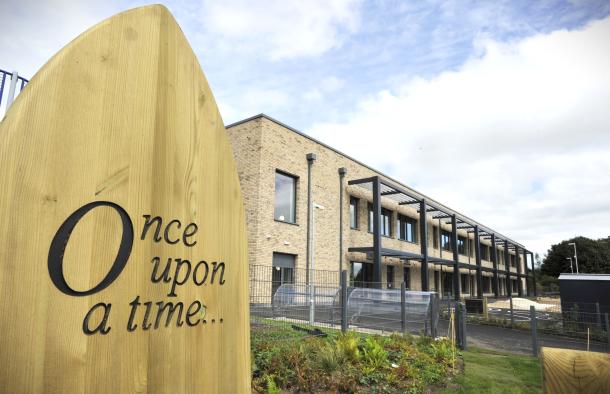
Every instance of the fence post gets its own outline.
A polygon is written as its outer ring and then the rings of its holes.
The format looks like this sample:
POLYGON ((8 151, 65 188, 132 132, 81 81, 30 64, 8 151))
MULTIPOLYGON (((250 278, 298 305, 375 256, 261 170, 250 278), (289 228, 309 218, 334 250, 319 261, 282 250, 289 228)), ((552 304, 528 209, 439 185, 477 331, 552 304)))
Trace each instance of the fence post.
POLYGON ((439 310, 438 299, 438 294, 434 292, 431 296, 431 309, 430 320, 431 334, 432 338, 436 338, 437 336, 437 326, 439 310))
POLYGON ((605 322, 607 338, 607 349, 610 353, 610 330, 609 317, 608 313, 605 313, 605 322))
POLYGON ((6 110, 8 113, 8 110, 12 103, 14 99, 17 81, 18 81, 18 73, 17 71, 13 71, 11 75, 11 80, 9 89, 9 93, 7 99, 6 110))
POLYGON ((600 329, 601 331, 602 327, 601 322, 601 317, 599 301, 595 303, 596 311, 596 315, 597 325, 600 329))
POLYGON ((536 312, 535 308, 532 304, 530 307, 530 322, 532 338, 532 348, 533 356, 536 357, 538 356, 538 348, 537 329, 536 312))
POLYGON ((401 284, 401 332, 404 334, 406 331, 406 294, 405 296, 406 288, 406 283, 403 281, 401 284))
POLYGON ((466 322, 467 316, 465 304, 460 302, 456 302, 455 306, 456 316, 456 329, 457 333, 456 334, 458 347, 462 350, 465 350, 467 347, 466 322))
POLYGON ((511 294, 510 299, 510 320, 511 328, 514 328, 514 315, 513 302, 513 298, 511 294))
POLYGON ((343 333, 347 332, 348 328, 347 304, 348 300, 348 291, 347 270, 343 270, 341 277, 341 290, 340 288, 341 294, 341 329, 343 333))

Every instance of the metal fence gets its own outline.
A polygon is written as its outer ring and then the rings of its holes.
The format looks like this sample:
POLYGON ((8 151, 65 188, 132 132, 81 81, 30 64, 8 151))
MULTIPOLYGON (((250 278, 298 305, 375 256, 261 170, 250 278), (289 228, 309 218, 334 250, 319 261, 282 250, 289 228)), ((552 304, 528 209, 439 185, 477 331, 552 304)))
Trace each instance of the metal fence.
POLYGON ((17 71, 10 72, 0 69, 0 109, 3 108, 5 113, 8 110, 17 94, 21 92, 29 81, 18 75, 17 71))
MULTIPOLYGON (((479 330, 470 330, 471 339, 476 339, 477 334, 483 336, 487 335, 486 331, 491 332, 499 328, 512 330, 503 334, 498 330, 497 340, 499 346, 502 341, 511 341, 517 345, 520 339, 525 339, 530 345, 532 354, 537 355, 539 346, 547 346, 583 350, 610 352, 610 329, 609 314, 605 311, 610 310, 610 306, 605 306, 598 303, 584 304, 562 302, 558 299, 541 299, 509 298, 488 302, 484 300, 472 300, 468 313, 467 320, 470 325, 474 324, 478 326, 479 330), (482 306, 476 307, 477 301, 481 302, 482 306)), ((448 305, 446 300, 441 306, 441 317, 446 318, 448 305)))
POLYGON ((290 327, 295 331, 310 335, 324 335, 324 329, 350 330, 383 334, 397 332, 433 336, 437 336, 439 311, 438 294, 431 292, 407 291, 403 283, 402 289, 379 289, 377 283, 359 282, 357 287, 349 283, 346 270, 342 275, 337 271, 330 271, 295 269, 283 270, 273 266, 251 265, 250 270, 250 301, 251 321, 253 330, 269 330, 290 327))

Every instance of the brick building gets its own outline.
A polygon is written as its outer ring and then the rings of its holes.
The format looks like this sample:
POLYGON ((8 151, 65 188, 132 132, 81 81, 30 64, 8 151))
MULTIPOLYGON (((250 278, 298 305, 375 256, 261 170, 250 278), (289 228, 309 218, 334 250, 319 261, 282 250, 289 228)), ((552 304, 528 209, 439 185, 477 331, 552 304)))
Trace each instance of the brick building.
POLYGON ((518 243, 342 153, 276 120, 262 114, 227 126, 240 178, 247 219, 250 265, 267 266, 273 271, 273 281, 282 284, 304 279, 295 277, 298 272, 309 276, 309 269, 336 271, 348 270, 352 285, 399 289, 404 280, 409 289, 437 291, 443 296, 466 297, 525 295, 536 287, 526 261, 533 261, 533 255, 518 243), (461 275, 453 276, 457 269, 461 275))

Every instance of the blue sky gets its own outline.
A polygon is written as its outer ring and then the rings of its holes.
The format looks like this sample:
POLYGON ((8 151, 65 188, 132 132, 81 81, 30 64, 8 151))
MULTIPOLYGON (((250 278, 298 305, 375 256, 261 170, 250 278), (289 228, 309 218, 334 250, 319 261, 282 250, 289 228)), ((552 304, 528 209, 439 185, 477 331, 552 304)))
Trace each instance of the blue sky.
MULTIPOLYGON (((610 116, 607 107, 610 97, 610 1, 357 1, 351 0, 303 1, 182 1, 164 2, 177 19, 198 56, 212 88, 226 124, 263 112, 338 148, 542 253, 552 244, 578 234, 593 237, 610 236, 610 116)), ((103 2, 8 0, 0 16, 2 26, 0 68, 18 70, 28 78, 55 52, 88 27, 117 12, 145 4, 138 1, 107 1, 103 2)))

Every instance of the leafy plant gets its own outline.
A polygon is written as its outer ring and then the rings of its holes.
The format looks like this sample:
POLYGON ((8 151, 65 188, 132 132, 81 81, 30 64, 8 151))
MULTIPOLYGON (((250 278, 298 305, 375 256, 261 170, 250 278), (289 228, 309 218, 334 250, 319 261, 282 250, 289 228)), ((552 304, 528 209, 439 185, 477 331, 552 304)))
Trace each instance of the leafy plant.
POLYGON ((388 365, 388 352, 377 342, 376 337, 367 337, 364 342, 363 351, 364 356, 364 360, 367 366, 371 367, 376 370, 383 367, 388 365))
POLYGON ((347 333, 343 334, 337 339, 336 344, 337 349, 338 353, 342 356, 347 360, 353 362, 358 362, 361 358, 361 354, 359 348, 359 339, 352 331, 347 333))

